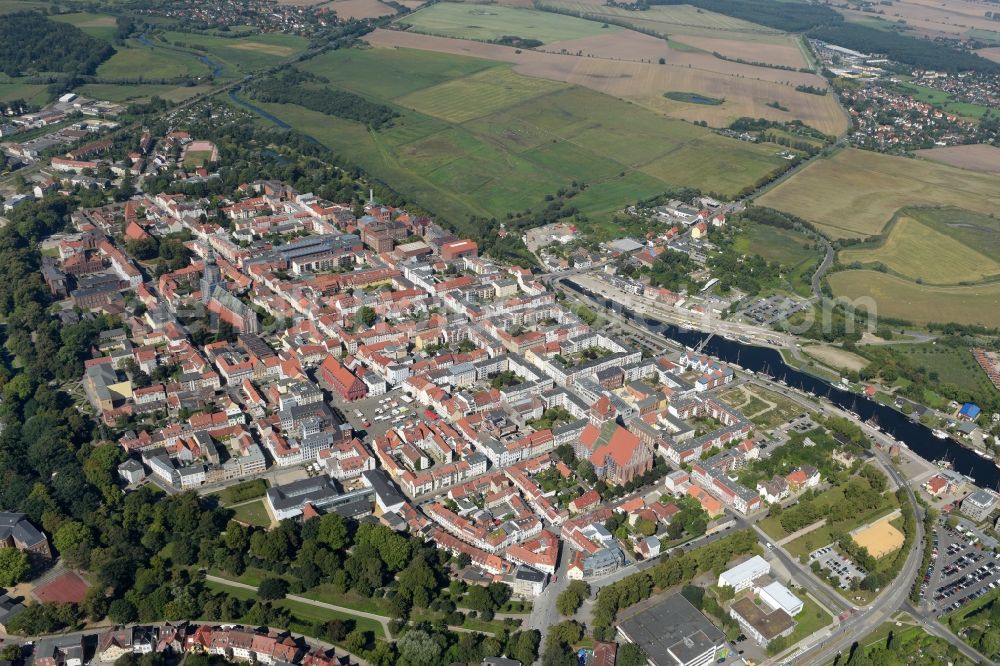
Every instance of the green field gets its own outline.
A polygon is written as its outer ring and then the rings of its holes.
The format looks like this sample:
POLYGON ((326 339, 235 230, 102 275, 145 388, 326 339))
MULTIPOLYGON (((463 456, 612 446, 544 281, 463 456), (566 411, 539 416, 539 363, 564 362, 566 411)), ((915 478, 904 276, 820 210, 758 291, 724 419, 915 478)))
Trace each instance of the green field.
POLYGON ((121 85, 113 84, 87 84, 76 89, 77 93, 84 96, 115 102, 126 102, 136 100, 146 100, 155 96, 173 102, 179 102, 210 90, 209 85, 182 86, 147 84, 121 85))
POLYGON ((925 86, 918 85, 908 81, 902 81, 895 85, 900 91, 912 95, 916 100, 936 106, 947 112, 966 117, 977 119, 981 118, 989 107, 955 100, 946 92, 925 86))
POLYGON ((346 49, 323 54, 302 67, 330 80, 331 84, 402 109, 393 126, 373 133, 362 125, 290 105, 260 104, 270 113, 315 138, 405 195, 453 223, 461 224, 471 215, 497 217, 542 203, 544 197, 578 180, 589 186, 572 203, 587 215, 603 215, 674 186, 690 186, 730 196, 784 165, 772 147, 733 140, 686 122, 669 119, 614 98, 586 89, 520 76, 507 64, 405 49, 346 49))
POLYGON ((733 250, 741 254, 758 255, 769 261, 781 263, 786 268, 785 277, 788 282, 792 292, 802 296, 811 296, 811 278, 819 261, 822 257, 822 250, 813 248, 815 241, 801 232, 760 224, 748 224, 734 239, 733 250))
POLYGON ((193 33, 163 32, 161 38, 172 46, 206 52, 210 58, 224 66, 220 76, 239 76, 245 73, 277 64, 294 56, 303 51, 308 45, 308 40, 297 36, 274 33, 261 34, 235 38, 229 38, 193 33))
POLYGON ((31 84, 15 82, 0 73, 0 101, 6 101, 22 99, 31 104, 43 105, 49 101, 51 97, 48 92, 48 86, 44 84, 31 84))
MULTIPOLYGON (((275 606, 288 609, 295 618, 290 629, 308 635, 314 635, 312 627, 313 623, 339 619, 353 622, 356 628, 365 631, 372 631, 377 640, 385 637, 381 624, 374 620, 357 616, 352 614, 314 606, 298 601, 284 599, 273 602, 275 606)), ((223 583, 212 581, 205 581, 205 587, 212 592, 223 592, 233 597, 245 600, 250 599, 256 599, 256 591, 233 587, 223 583)))
POLYGON ((817 159, 757 199, 757 203, 796 215, 816 224, 822 232, 832 238, 861 238, 879 234, 901 208, 917 206, 952 206, 975 210, 985 215, 1000 213, 1000 175, 974 172, 927 161, 886 155, 855 149, 844 149, 829 157, 817 159))
POLYGON ((38 0, 0 0, 0 15, 24 11, 47 9, 51 7, 51 3, 38 0))
POLYGON ((953 238, 946 230, 940 231, 924 224, 914 217, 904 214, 897 218, 883 243, 877 247, 852 248, 839 252, 840 261, 845 264, 859 263, 864 265, 883 264, 895 275, 929 284, 956 284, 962 282, 975 282, 1000 276, 1000 262, 953 238))
POLYGON ((202 77, 210 74, 208 67, 198 60, 196 56, 162 48, 146 46, 135 40, 128 40, 126 47, 116 47, 117 53, 97 69, 97 76, 107 79, 128 79, 132 80, 169 79, 181 77, 202 77))
MULTIPOLYGON (((953 384, 968 391, 988 393, 994 390, 991 383, 974 359, 968 346, 956 347, 944 344, 917 343, 879 346, 882 350, 889 351, 903 362, 916 368, 924 368, 928 373, 935 372, 939 378, 933 384, 953 384)), ((860 346, 858 351, 865 355, 866 347, 860 346)))
POLYGON ((235 512, 234 519, 256 526, 263 527, 267 527, 271 525, 271 520, 264 505, 264 499, 258 500, 237 506, 232 510, 235 512))
MULTIPOLYGON (((882 517, 898 507, 898 503, 893 493, 887 493, 882 496, 883 504, 864 515, 848 516, 832 525, 829 522, 785 544, 784 548, 795 557, 799 557, 833 542, 833 532, 845 533, 882 517)), ((817 506, 836 506, 844 500, 845 486, 834 486, 822 492, 817 499, 817 506)), ((779 517, 767 517, 758 524, 769 535, 777 541, 789 535, 782 527, 779 517)), ((856 481, 861 477, 854 477, 856 481)))
POLYGON ((77 13, 63 14, 51 16, 52 20, 70 24, 93 36, 110 41, 114 38, 116 27, 115 17, 110 15, 85 12, 77 13))
POLYGON ((867 306, 874 305, 878 315, 919 323, 948 322, 983 325, 989 327, 1000 327, 1000 283, 965 286, 940 286, 922 285, 894 276, 870 270, 847 270, 831 274, 828 279, 835 295, 855 300, 858 305, 867 306))
POLYGON ((527 9, 505 7, 497 5, 471 4, 443 2, 431 5, 396 21, 401 25, 411 26, 410 30, 432 35, 481 41, 494 41, 506 36, 537 40, 544 43, 588 37, 622 30, 614 26, 602 27, 600 23, 567 16, 527 9))
POLYGON ((595 21, 603 20, 633 27, 641 31, 665 36, 678 34, 717 39, 735 39, 768 43, 782 43, 791 39, 784 33, 761 25, 687 5, 654 5, 643 11, 635 11, 582 0, 541 0, 541 6, 574 13, 579 16, 586 16, 595 21))

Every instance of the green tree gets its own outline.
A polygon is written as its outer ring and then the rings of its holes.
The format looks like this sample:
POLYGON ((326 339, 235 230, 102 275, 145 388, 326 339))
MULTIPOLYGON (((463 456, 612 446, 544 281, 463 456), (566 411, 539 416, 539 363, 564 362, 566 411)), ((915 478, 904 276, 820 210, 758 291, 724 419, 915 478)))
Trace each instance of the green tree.
POLYGON ((639 645, 632 643, 624 643, 618 646, 616 661, 616 666, 645 666, 648 662, 648 657, 639 645))
POLYGON ((24 579, 30 570, 30 565, 27 553, 16 548, 0 548, 0 586, 5 587, 9 587, 15 585, 24 579))
POLYGON ((270 577, 264 579, 260 584, 257 591, 259 597, 266 600, 274 600, 283 598, 287 594, 288 588, 288 583, 284 578, 270 577))
POLYGON ((354 321, 366 327, 370 327, 375 323, 377 316, 375 310, 368 306, 363 306, 354 314, 354 321))
POLYGON ((92 541, 92 535, 90 529, 80 522, 72 520, 67 520, 60 524, 53 535, 53 544, 58 552, 71 563, 80 564, 84 562, 88 556, 92 541))
POLYGON ((411 629, 402 635, 397 642, 400 658, 413 666, 431 666, 437 663, 442 652, 442 647, 432 636, 420 629, 411 629))

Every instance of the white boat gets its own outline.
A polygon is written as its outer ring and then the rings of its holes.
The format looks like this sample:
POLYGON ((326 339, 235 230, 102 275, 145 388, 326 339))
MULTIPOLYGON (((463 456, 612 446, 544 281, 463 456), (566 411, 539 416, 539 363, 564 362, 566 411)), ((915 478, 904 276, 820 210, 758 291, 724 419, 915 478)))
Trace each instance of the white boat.
POLYGON ((987 459, 992 459, 992 457, 990 454, 980 450, 976 449, 974 449, 975 453, 980 456, 987 459))
POLYGON ((936 429, 932 431, 932 435, 937 438, 942 440, 948 438, 948 434, 944 431, 940 429, 936 429))

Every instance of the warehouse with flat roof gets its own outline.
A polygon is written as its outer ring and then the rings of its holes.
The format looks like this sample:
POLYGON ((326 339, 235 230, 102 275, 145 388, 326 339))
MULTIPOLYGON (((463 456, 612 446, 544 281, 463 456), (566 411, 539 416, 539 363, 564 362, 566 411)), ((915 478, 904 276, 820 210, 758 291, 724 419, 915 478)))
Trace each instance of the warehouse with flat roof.
POLYGON ((726 647, 725 635, 685 598, 680 594, 674 594, 663 601, 621 622, 616 630, 624 640, 639 645, 646 654, 651 666, 707 666, 714 662, 719 651, 726 647))

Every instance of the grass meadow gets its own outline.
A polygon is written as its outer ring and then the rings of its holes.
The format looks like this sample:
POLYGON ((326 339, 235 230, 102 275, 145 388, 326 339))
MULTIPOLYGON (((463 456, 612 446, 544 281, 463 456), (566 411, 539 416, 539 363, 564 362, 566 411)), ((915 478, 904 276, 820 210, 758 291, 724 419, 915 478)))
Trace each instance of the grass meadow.
POLYGON ((399 24, 411 26, 410 30, 433 35, 480 41, 495 41, 506 35, 537 40, 543 43, 587 37, 622 30, 615 26, 602 27, 601 23, 568 16, 522 8, 515 8, 496 5, 472 4, 443 2, 434 4, 408 15, 398 21, 399 24))
POLYGON ((772 147, 728 139, 690 123, 670 119, 620 100, 580 87, 516 74, 507 63, 407 49, 347 49, 324 54, 304 64, 302 68, 327 78, 332 85, 396 107, 401 114, 392 127, 374 133, 361 125, 291 105, 260 104, 262 108, 315 138, 417 202, 454 223, 464 223, 470 215, 497 217, 541 204, 546 196, 578 180, 589 185, 572 203, 587 215, 604 215, 674 186, 691 186, 730 195, 783 165, 772 147))

